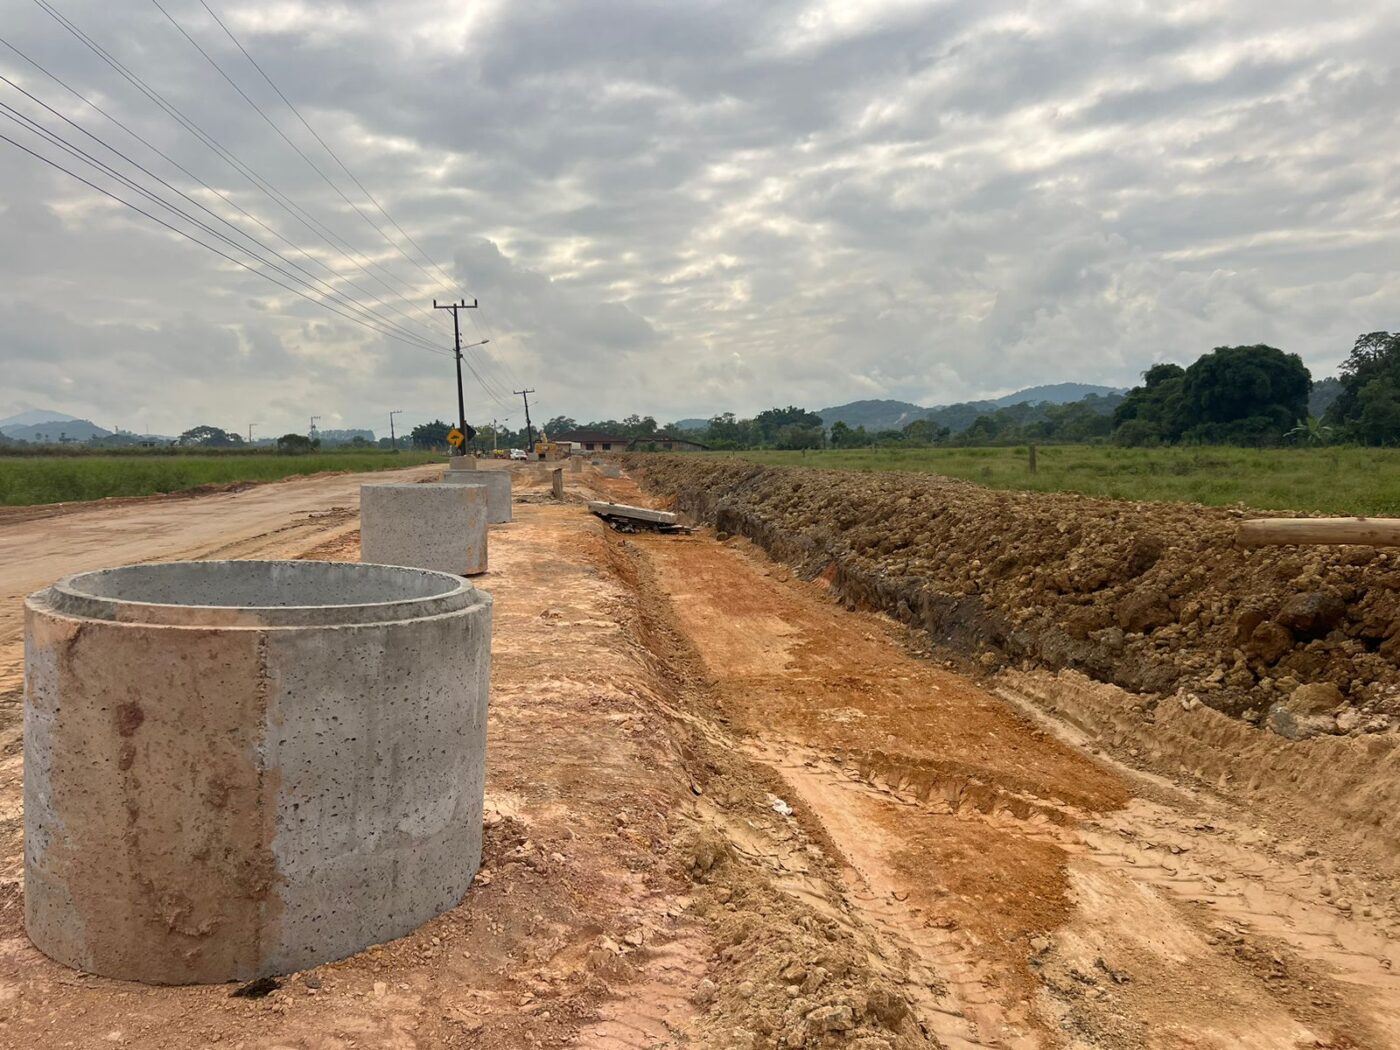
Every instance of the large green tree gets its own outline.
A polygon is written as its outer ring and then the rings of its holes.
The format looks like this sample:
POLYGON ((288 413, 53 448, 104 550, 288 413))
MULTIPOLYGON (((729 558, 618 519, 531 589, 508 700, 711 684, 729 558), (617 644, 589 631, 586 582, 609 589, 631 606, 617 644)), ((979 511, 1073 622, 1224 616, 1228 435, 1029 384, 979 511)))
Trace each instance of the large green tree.
POLYGON ((204 447, 230 447, 244 444, 241 434, 234 432, 229 432, 217 427, 209 425, 202 425, 190 429, 181 434, 179 440, 180 444, 204 447))
POLYGON ((1184 369, 1172 364, 1158 364, 1144 373, 1144 385, 1134 388, 1114 412, 1114 440, 1121 444, 1147 444, 1183 441, 1247 445, 1276 444, 1306 415, 1311 376, 1299 357, 1263 344, 1217 348, 1184 369))
POLYGON ((414 427, 410 433, 410 439, 413 446, 420 449, 443 449, 448 447, 447 436, 453 426, 438 419, 428 423, 424 423, 414 427))
POLYGON ((1388 444, 1400 441, 1400 332, 1379 331, 1360 335, 1340 371, 1341 391, 1325 412, 1326 423, 1344 428, 1349 436, 1369 444, 1388 444))
POLYGON ((760 442, 764 444, 776 444, 780 433, 787 428, 795 428, 799 430, 822 430, 823 424, 821 417, 816 413, 792 405, 785 408, 771 408, 760 413, 752 420, 760 442))
POLYGON ((1132 389, 1113 412, 1112 423, 1115 442, 1127 445, 1156 444, 1172 440, 1176 421, 1179 416, 1186 370, 1174 363, 1161 363, 1153 366, 1143 373, 1144 385, 1132 389))
POLYGON ((1212 443, 1277 444, 1298 419, 1306 417, 1311 376, 1300 357, 1263 344, 1247 346, 1221 347, 1201 357, 1185 371, 1177 433, 1173 437, 1212 443))

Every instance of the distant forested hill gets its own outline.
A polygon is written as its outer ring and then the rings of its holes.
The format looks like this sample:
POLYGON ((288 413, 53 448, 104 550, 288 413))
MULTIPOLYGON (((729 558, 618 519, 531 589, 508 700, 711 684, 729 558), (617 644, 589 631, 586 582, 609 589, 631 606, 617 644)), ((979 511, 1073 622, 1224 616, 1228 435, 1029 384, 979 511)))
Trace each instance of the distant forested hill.
POLYGON ((1001 408, 1024 403, 1040 403, 1063 404, 1077 402, 1090 395, 1105 396, 1122 392, 1118 388, 1068 382, 1029 388, 992 400, 982 400, 939 406, 927 407, 896 400, 865 400, 818 410, 827 428, 839 421, 852 428, 863 426, 869 431, 900 429, 917 419, 928 418, 957 432, 964 430, 980 415, 991 413, 1001 408))

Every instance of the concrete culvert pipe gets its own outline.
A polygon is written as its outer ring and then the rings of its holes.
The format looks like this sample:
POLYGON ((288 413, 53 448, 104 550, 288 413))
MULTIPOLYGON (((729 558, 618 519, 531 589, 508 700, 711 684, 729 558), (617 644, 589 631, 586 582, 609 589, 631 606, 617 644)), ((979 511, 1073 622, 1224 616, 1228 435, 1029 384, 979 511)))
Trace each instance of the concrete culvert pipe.
POLYGON ((361 486, 360 513, 361 527, 360 540, 362 562, 399 565, 463 575, 480 574, 488 570, 488 491, 484 486, 448 484, 371 484, 361 486))
POLYGON ((449 470, 444 474, 443 483, 486 487, 487 492, 487 521, 491 524, 512 522, 512 473, 507 470, 478 469, 469 471, 449 470))
POLYGON ((138 565, 71 576, 30 597, 26 605, 24 738, 25 922, 34 945, 53 959, 98 975, 152 983, 206 983, 249 979, 311 967, 404 934, 461 901, 480 863, 492 598, 457 576, 411 568, 318 562, 230 561, 138 565))

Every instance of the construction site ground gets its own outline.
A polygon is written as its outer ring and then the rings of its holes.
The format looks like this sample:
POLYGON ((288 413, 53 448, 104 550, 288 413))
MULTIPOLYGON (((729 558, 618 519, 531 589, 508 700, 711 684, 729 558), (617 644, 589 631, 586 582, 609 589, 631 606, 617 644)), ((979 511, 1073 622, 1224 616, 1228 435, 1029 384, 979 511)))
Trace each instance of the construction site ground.
MULTIPOLYGON (((746 542, 701 529, 689 535, 617 534, 586 512, 586 499, 647 503, 632 479, 566 473, 566 499, 551 498, 548 473, 533 464, 516 467, 515 522, 490 529, 490 571, 477 582, 495 596, 485 865, 464 903, 404 938, 284 979, 266 995, 234 996, 234 986, 148 987, 85 975, 49 961, 28 943, 22 924, 22 597, 65 574, 115 564, 183 558, 358 558, 358 476, 311 477, 185 499, 134 500, 0 522, 0 1048, 225 1047, 259 1050, 594 1047, 1232 1048, 1400 1048, 1400 945, 1394 852, 1374 847, 1356 798, 1329 824, 1299 800, 1300 783, 1315 794, 1317 741, 1279 742, 1265 793, 1163 773, 1133 735, 1089 731, 1095 691, 1050 677, 967 678, 907 628, 881 615, 843 608, 820 579, 805 582, 746 542)), ((401 477, 427 480, 436 468, 414 468, 401 477)))

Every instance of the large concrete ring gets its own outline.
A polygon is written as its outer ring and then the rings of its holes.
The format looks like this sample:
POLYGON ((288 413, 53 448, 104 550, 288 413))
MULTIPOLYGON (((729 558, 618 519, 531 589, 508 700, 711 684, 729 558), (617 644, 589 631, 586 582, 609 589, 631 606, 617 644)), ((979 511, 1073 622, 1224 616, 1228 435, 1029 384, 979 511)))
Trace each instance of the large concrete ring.
POLYGON ((243 980, 307 968, 402 935, 462 900, 480 864, 492 598, 457 576, 410 568, 356 563, 226 561, 138 565, 71 576, 26 601, 24 746, 25 920, 33 944, 57 961, 107 977, 166 984, 243 980))
POLYGON ((442 477, 442 483, 484 486, 487 490, 487 521, 491 524, 512 522, 512 473, 508 470, 479 469, 475 470, 449 470, 442 477))

